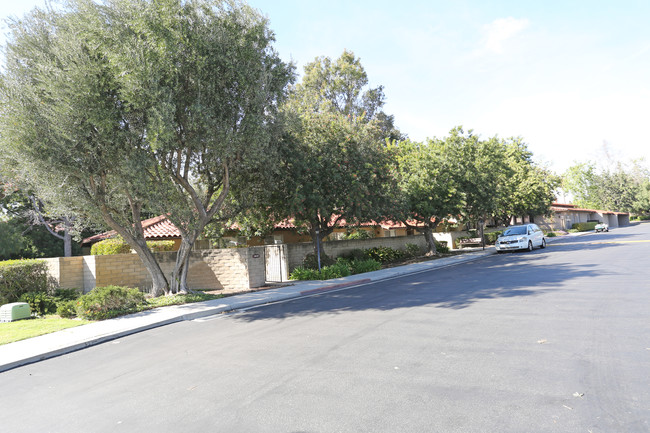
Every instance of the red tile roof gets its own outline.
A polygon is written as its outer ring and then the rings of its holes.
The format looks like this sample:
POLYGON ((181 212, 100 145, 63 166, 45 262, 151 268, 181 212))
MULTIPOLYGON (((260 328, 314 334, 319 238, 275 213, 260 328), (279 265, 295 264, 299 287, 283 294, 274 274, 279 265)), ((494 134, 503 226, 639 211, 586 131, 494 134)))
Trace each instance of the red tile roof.
MULTIPOLYGON (((142 221, 145 240, 180 238, 180 232, 172 222, 168 220, 166 216, 162 215, 157 217, 152 218, 142 221)), ((372 221, 360 224, 365 227, 379 226, 386 230, 390 229, 405 228, 404 222, 385 220, 379 223, 372 221)), ((113 230, 82 239, 82 244, 90 244, 116 236, 118 234, 113 230)), ((293 219, 287 219, 277 224, 274 228, 287 230, 297 228, 293 219)), ((343 228, 347 226, 346 220, 342 219, 337 222, 337 227, 343 228)), ((423 224, 413 221, 408 221, 411 226, 422 226, 423 224)), ((235 229, 239 227, 235 224, 231 227, 235 229)))
POLYGON ((576 205, 570 204, 553 203, 551 206, 551 210, 557 212, 567 211, 590 212, 605 214, 618 215, 622 215, 629 214, 626 212, 620 212, 600 210, 588 209, 582 208, 578 208, 576 205))
MULTIPOLYGON (((174 224, 164 215, 158 216, 141 221, 143 228, 145 239, 150 240, 161 239, 180 238, 181 234, 174 224)), ((107 232, 102 233, 83 239, 81 244, 93 243, 113 237, 118 233, 112 230, 107 232)))

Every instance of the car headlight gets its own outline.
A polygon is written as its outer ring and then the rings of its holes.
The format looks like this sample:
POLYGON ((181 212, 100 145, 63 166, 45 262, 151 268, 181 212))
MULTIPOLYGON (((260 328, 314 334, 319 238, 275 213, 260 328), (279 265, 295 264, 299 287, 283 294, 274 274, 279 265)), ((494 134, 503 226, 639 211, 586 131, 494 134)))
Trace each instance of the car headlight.
POLYGON ((517 239, 518 242, 526 241, 526 237, 524 236, 519 236, 517 239))

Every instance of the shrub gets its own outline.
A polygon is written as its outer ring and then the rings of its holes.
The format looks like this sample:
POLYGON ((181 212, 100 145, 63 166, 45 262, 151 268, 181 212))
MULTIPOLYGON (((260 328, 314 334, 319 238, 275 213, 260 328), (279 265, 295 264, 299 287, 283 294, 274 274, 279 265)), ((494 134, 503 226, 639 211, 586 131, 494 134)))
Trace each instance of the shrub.
MULTIPOLYGON (((318 268, 318 259, 315 253, 310 253, 304 258, 303 262, 302 267, 317 270, 318 268)), ((335 260, 325 254, 322 254, 320 260, 321 258, 321 267, 328 266, 334 264, 335 260)))
POLYGON ((66 301, 62 301, 57 304, 56 314, 63 318, 72 318, 76 317, 77 313, 77 300, 68 300, 66 301))
POLYGON ((99 320, 111 318, 137 311, 137 307, 145 303, 145 299, 144 294, 137 289, 118 286, 107 286, 103 287, 96 287, 90 292, 80 297, 76 302, 76 311, 78 316, 84 319, 93 320, 99 320))
POLYGON ((174 251, 175 242, 170 240, 164 241, 149 241, 146 243, 149 248, 152 252, 165 252, 174 251))
POLYGON ((502 231, 493 231, 495 232, 484 233, 485 243, 488 244, 495 244, 498 237, 500 235, 504 232, 502 231))
POLYGON ((8 303, 17 302, 20 298, 22 294, 29 292, 47 292, 52 286, 48 274, 46 262, 38 260, 12 260, 0 262, 0 305, 8 303))
POLYGON ((596 222, 588 222, 584 223, 575 223, 572 225, 572 229, 574 229, 580 232, 594 230, 596 225, 599 224, 596 222))
POLYGON ((320 272, 319 279, 324 280, 339 278, 351 275, 351 271, 348 263, 344 261, 339 261, 331 265, 323 267, 320 272))
POLYGON ((123 254, 127 254, 131 252, 131 247, 119 236, 117 237, 103 240, 92 245, 91 250, 91 255, 108 255, 123 254))
POLYGON ((44 292, 29 292, 22 294, 20 300, 29 304, 31 311, 33 315, 42 316, 55 313, 57 309, 57 304, 55 298, 44 292))
POLYGON ((319 275, 318 270, 316 270, 300 266, 294 269, 291 273, 289 277, 290 280, 319 280, 319 275))
POLYGON ((418 245, 414 244, 406 244, 405 247, 405 256, 408 257, 416 257, 420 255, 421 255, 421 249, 418 245))
POLYGON ((448 253, 450 250, 446 241, 444 241, 438 242, 438 241, 434 239, 435 245, 436 245, 436 249, 438 253, 448 253))
POLYGON ((353 249, 348 252, 341 255, 340 257, 350 260, 363 260, 367 259, 367 256, 364 250, 360 249, 353 249))
POLYGON ((555 232, 549 232, 544 236, 549 237, 555 237, 557 236, 555 232))
POLYGON ((365 260, 354 260, 350 262, 350 267, 352 274, 357 274, 374 271, 381 269, 381 263, 375 260, 371 259, 367 259, 365 260))
POLYGON ((380 247, 375 247, 365 250, 366 256, 379 262, 382 263, 392 262, 400 259, 404 257, 405 253, 403 251, 394 249, 389 247, 379 246, 380 247))
POLYGON ((566 231, 569 233, 577 233, 580 231, 577 229, 573 229, 573 228, 566 231))
POLYGON ((374 232, 367 230, 358 229, 358 230, 349 231, 344 235, 343 239, 346 240, 358 240, 369 239, 374 237, 374 232))
POLYGON ((72 300, 76 300, 80 295, 80 291, 77 289, 56 289, 54 292, 54 297, 58 303, 60 302, 72 300))

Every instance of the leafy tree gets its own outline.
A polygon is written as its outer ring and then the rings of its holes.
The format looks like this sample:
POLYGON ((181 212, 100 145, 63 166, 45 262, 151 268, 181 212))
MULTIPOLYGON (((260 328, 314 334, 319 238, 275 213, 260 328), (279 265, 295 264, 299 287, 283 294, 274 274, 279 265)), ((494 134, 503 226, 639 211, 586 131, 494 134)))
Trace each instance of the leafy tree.
POLYGON ((23 20, 12 23, 13 38, 8 45, 8 65, 2 81, 2 145, 31 177, 38 196, 59 209, 66 209, 91 221, 102 221, 123 237, 137 252, 152 276, 154 293, 185 291, 189 254, 194 241, 228 201, 232 190, 246 195, 246 180, 269 157, 275 110, 293 73, 270 47, 273 37, 264 19, 248 7, 237 2, 160 0, 156 1, 110 0, 100 5, 90 0, 71 0, 59 11, 35 11, 23 20), (147 247, 140 222, 144 212, 165 213, 181 232, 183 238, 170 286, 151 252, 147 247))
POLYGON ((507 226, 514 216, 535 215, 545 215, 549 213, 551 205, 555 198, 555 191, 559 182, 558 178, 549 171, 535 164, 532 159, 532 154, 520 138, 501 140, 503 154, 500 169, 503 174, 495 192, 497 199, 497 209, 494 216, 496 220, 507 226))
POLYGON ((255 193, 267 185, 264 168, 273 162, 276 110, 293 75, 292 68, 281 61, 271 45, 273 38, 265 20, 251 8, 234 2, 182 2, 171 0, 150 2, 116 1, 117 7, 97 16, 97 27, 108 17, 111 23, 98 36, 98 41, 112 38, 107 49, 125 95, 134 110, 140 111, 156 165, 150 172, 158 197, 153 207, 166 214, 181 232, 182 240, 172 275, 171 292, 185 291, 190 251, 210 220, 231 218, 238 208, 254 199, 255 193))
POLYGON ((635 201, 633 205, 633 211, 638 214, 650 214, 650 180, 646 180, 640 185, 638 194, 635 201))
POLYGON ((335 113, 303 113, 288 131, 282 157, 283 171, 276 194, 276 209, 285 209, 284 217, 294 217, 296 226, 305 228, 311 235, 314 245, 314 253, 319 253, 316 246, 320 245, 322 255, 322 240, 330 234, 339 223, 356 224, 381 217, 387 198, 391 196, 392 177, 389 154, 380 137, 378 129, 372 124, 362 122, 358 119, 351 120, 343 115, 335 113))
POLYGON ((396 157, 398 169, 399 195, 402 201, 402 211, 397 211, 397 217, 409 227, 423 231, 428 247, 427 255, 433 255, 437 253, 433 233, 438 225, 450 217, 457 217, 463 209, 464 197, 460 190, 463 174, 453 159, 453 153, 445 140, 430 139, 423 143, 408 141, 399 142, 396 146, 396 157))
POLYGON ((338 59, 333 60, 328 57, 318 57, 312 62, 305 66, 302 82, 296 85, 290 97, 290 103, 295 111, 316 112, 333 112, 340 113, 352 119, 362 119, 366 122, 375 121, 381 132, 382 137, 391 140, 398 140, 406 138, 394 125, 394 116, 387 114, 381 110, 386 100, 382 86, 368 88, 368 76, 359 59, 351 51, 345 50, 338 59))
POLYGON ((638 211, 643 209, 645 191, 644 186, 650 179, 650 173, 637 161, 627 164, 611 161, 607 168, 599 170, 593 162, 575 164, 566 171, 563 176, 563 187, 573 195, 575 204, 583 207, 615 211, 638 211))
POLYGON ((462 218, 466 221, 479 225, 481 232, 485 220, 497 214, 499 206, 499 202, 497 192, 501 183, 505 182, 506 175, 502 169, 504 161, 503 154, 503 147, 501 141, 494 137, 488 140, 481 140, 470 129, 466 134, 460 126, 451 130, 450 135, 446 139, 451 159, 463 176, 459 182, 459 190, 463 197, 463 202, 462 218))
POLYGON ((591 162, 575 163, 566 170, 562 176, 562 189, 566 191, 572 195, 574 204, 584 208, 599 208, 598 198, 596 198, 598 187, 598 182, 595 164, 591 162))

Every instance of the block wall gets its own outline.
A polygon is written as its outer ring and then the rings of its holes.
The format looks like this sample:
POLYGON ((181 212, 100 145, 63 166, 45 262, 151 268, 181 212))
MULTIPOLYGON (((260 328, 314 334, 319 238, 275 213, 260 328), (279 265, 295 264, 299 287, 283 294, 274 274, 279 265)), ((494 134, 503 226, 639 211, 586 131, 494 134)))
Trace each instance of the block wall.
MULTIPOLYGON (((192 289, 213 289, 242 290, 263 286, 265 282, 264 247, 251 247, 249 248, 201 250, 191 253, 188 277, 188 286, 192 289)), ((71 288, 82 288, 86 293, 98 286, 121 285, 150 290, 152 285, 151 277, 137 254, 117 254, 119 255, 91 256, 46 259, 50 275, 56 279, 60 287, 71 288)), ((175 264, 176 252, 155 253, 164 274, 170 279, 175 264)))

